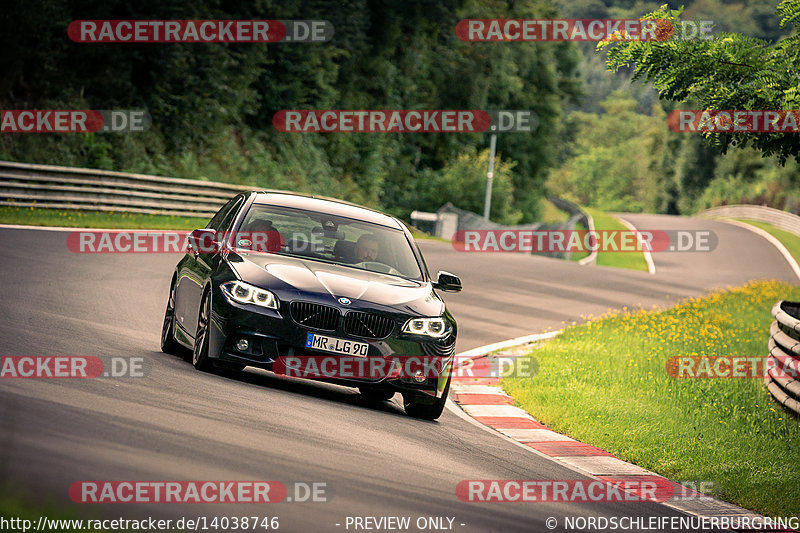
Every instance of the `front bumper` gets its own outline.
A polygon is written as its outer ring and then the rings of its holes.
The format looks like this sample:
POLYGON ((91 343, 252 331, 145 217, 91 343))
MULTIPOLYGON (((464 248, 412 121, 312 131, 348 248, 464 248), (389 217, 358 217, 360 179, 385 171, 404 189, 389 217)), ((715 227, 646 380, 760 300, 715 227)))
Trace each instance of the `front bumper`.
MULTIPOLYGON (((424 375, 424 381, 419 381, 407 372, 348 377, 299 376, 343 385, 418 394, 418 401, 439 399, 444 391, 452 368, 455 349, 455 329, 448 339, 438 342, 400 333, 403 321, 409 317, 394 317, 395 325, 390 335, 380 340, 347 335, 342 328, 342 319, 335 331, 321 331, 299 325, 291 316, 288 302, 281 302, 280 309, 276 310, 231 301, 217 286, 212 291, 212 313, 209 337, 209 358, 238 363, 276 371, 287 358, 341 357, 334 353, 306 348, 307 333, 313 333, 369 344, 366 359, 380 358, 373 367, 390 368, 393 361, 405 362, 412 358, 423 359, 429 363, 435 361, 437 369, 427 366, 424 375), (248 350, 241 350, 236 344, 242 339, 248 339, 248 350)), ((327 302, 318 302, 324 305, 339 307, 327 302)), ((370 311, 365 309, 352 309, 360 311, 370 311)))

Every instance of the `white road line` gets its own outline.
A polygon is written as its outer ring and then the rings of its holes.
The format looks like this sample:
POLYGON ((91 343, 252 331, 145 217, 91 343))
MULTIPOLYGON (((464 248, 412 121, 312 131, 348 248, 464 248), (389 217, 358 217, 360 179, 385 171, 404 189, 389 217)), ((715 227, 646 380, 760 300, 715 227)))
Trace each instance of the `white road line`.
POLYGON ((800 266, 785 246, 776 238, 766 231, 762 229, 736 220, 724 218, 716 219, 726 223, 739 226, 759 235, 774 245, 787 261, 793 270, 796 276, 800 279, 800 266))
POLYGON ((654 473, 636 465, 621 460, 615 457, 607 456, 559 456, 557 459, 594 475, 653 475, 654 473))
POLYGON ((463 410, 472 416, 501 417, 528 418, 533 419, 527 412, 520 408, 509 405, 472 405, 466 404, 461 406, 463 410))
POLYGON ((497 429, 502 433, 521 442, 542 442, 565 441, 574 441, 574 439, 547 429, 534 429, 528 428, 520 429, 511 428, 507 429, 497 429))
POLYGON ((643 252, 644 257, 648 267, 648 271, 651 275, 656 273, 656 268, 650 251, 645 249, 647 246, 642 236, 639 234, 637 229, 628 221, 624 219, 617 215, 613 215, 624 225, 630 230, 637 233, 635 233, 640 244, 642 244, 643 252))
POLYGON ((168 229, 146 228, 96 228, 74 227, 48 226, 25 225, 5 224, 0 224, 0 229, 9 229, 32 230, 62 232, 137 232, 141 233, 154 232, 173 232, 184 231, 188 232, 189 230, 168 229))
POLYGON ((515 338, 508 340, 487 345, 463 352, 456 356, 457 360, 461 360, 465 358, 473 358, 484 355, 502 349, 552 338, 560 334, 562 330, 555 331, 525 336, 515 338))
POLYGON ((451 390, 457 393, 472 394, 498 394, 505 395, 506 393, 499 387, 484 385, 474 385, 465 383, 453 382, 451 384, 451 390))
POLYGON ((62 231, 60 232, 69 231, 112 231, 110 230, 66 227, 50 226, 19 225, 7 224, 0 224, 0 229, 16 229, 29 230, 52 231, 62 231))

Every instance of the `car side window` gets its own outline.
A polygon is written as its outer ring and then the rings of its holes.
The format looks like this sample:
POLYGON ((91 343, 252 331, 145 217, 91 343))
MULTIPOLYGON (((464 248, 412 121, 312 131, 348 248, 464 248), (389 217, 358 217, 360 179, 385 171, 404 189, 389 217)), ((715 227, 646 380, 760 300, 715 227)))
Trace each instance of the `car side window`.
POLYGON ((232 199, 225 204, 213 217, 206 227, 208 229, 220 230, 223 222, 229 214, 234 206, 241 198, 237 196, 232 199))
POLYGON ((233 204, 224 217, 221 221, 218 228, 214 228, 221 232, 224 232, 229 230, 232 224, 232 223, 239 211, 239 208, 243 202, 243 198, 239 197, 234 200, 233 204))

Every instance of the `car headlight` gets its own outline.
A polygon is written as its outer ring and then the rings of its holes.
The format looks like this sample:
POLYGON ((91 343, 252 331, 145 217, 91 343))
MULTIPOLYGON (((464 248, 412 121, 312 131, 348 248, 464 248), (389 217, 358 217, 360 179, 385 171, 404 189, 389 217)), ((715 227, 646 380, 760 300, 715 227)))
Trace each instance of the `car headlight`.
POLYGON ((442 317, 430 318, 419 317, 421 318, 413 318, 408 320, 403 327, 402 331, 407 334, 422 335, 439 339, 445 337, 449 332, 449 327, 442 317))
POLYGON ((239 303, 246 304, 252 304, 267 308, 278 309, 278 304, 277 299, 273 293, 267 290, 259 288, 241 281, 231 281, 222 284, 221 288, 224 294, 231 299, 239 303))

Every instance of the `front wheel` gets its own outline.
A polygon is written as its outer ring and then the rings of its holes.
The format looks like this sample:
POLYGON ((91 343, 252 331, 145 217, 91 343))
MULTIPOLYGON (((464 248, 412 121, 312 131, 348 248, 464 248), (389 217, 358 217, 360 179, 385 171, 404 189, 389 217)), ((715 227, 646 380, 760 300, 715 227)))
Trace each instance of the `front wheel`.
POLYGON ((412 417, 427 420, 435 420, 439 418, 442 413, 447 400, 450 384, 450 378, 448 378, 445 388, 440 398, 436 399, 435 403, 427 404, 415 401, 416 397, 410 394, 403 394, 405 413, 412 417))
POLYGON ((185 350, 174 338, 175 326, 175 284, 173 280, 170 287, 169 297, 162 327, 161 342, 161 348, 162 352, 173 355, 182 355, 185 350))
POLYGON ((211 370, 211 362, 208 356, 209 344, 209 335, 211 311, 211 292, 207 290, 203 297, 199 312, 197 329, 195 337, 194 347, 192 357, 192 363, 195 368, 202 371, 207 371, 211 370))

